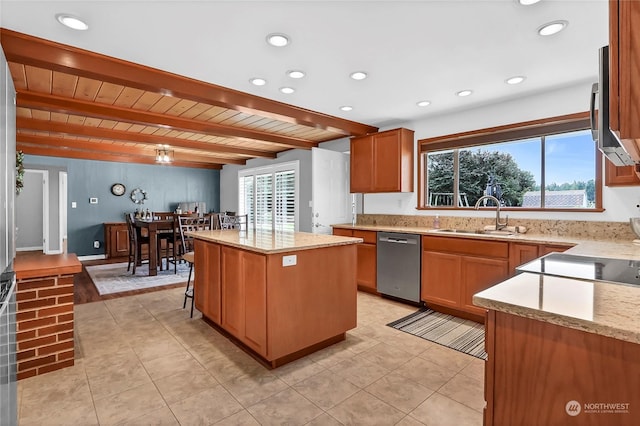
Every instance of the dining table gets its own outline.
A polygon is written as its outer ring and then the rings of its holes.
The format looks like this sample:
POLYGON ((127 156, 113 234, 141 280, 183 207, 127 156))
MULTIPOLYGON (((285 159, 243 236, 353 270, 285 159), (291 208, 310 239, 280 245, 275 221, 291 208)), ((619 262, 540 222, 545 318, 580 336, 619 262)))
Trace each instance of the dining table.
POLYGON ((156 276, 158 267, 157 237, 158 231, 174 231, 174 220, 162 219, 135 219, 135 226, 142 229, 147 229, 149 240, 149 276, 156 276))

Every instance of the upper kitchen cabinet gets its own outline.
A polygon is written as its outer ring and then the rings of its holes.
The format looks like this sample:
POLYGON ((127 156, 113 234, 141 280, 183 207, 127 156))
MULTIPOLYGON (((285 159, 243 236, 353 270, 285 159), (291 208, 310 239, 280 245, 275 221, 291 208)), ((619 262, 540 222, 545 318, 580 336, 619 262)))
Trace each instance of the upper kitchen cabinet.
POLYGON ((610 42, 609 46, 610 78, 610 127, 618 135, 627 151, 636 162, 640 162, 640 81, 638 77, 640 73, 640 28, 640 2, 613 0, 609 2, 610 7, 609 14, 610 42))
POLYGON ((605 159, 605 185, 610 187, 615 186, 631 186, 640 185, 640 177, 636 172, 636 166, 616 166, 607 159, 605 159))
POLYGON ((402 128, 351 138, 351 160, 350 165, 351 193, 408 192, 413 192, 414 137, 414 131, 402 128))

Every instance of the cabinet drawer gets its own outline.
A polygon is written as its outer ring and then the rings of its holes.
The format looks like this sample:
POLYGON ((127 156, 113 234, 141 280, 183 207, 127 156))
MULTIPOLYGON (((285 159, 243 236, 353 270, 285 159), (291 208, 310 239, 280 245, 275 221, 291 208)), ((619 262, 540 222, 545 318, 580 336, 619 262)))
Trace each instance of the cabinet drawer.
POLYGON ((353 235, 353 231, 349 229, 337 228, 333 228, 333 235, 340 236, 352 237, 353 235))
POLYGON ((377 240, 377 232, 373 231, 354 230, 353 233, 353 237, 357 238, 361 238, 365 241, 363 243, 376 244, 377 240))
POLYGON ((493 258, 503 258, 507 259, 509 255, 508 242, 502 241, 491 241, 476 239, 472 239, 453 237, 442 237, 424 236, 422 243, 424 251, 433 251, 454 253, 458 254, 479 256, 493 258))

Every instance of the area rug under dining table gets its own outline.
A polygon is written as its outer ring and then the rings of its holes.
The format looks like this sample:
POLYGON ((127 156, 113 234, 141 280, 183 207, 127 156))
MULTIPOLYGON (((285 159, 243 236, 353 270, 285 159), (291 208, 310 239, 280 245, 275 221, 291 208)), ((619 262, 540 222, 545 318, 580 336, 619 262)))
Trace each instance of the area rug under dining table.
MULTIPOLYGON (((127 271, 127 262, 119 263, 105 264, 85 267, 100 295, 116 293, 181 283, 186 283, 189 272, 189 263, 178 263, 177 275, 172 264, 168 269, 159 270, 157 276, 149 276, 147 265, 136 268, 136 274, 133 276, 131 270, 127 271)), ((191 279, 193 281, 195 273, 193 274, 191 279)))

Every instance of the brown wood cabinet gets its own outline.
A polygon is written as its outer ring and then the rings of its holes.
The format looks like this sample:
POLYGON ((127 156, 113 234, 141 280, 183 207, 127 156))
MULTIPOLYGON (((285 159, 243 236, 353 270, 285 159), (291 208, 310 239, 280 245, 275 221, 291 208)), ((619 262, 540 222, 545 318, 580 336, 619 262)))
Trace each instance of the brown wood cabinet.
POLYGON ((353 138, 351 140, 350 181, 350 191, 356 193, 395 192, 413 192, 414 138, 414 131, 401 128, 353 138))
POLYGON ((357 276, 356 278, 359 290, 375 293, 377 293, 377 232, 373 231, 344 229, 340 228, 333 228, 333 235, 345 236, 352 237, 361 238, 365 241, 357 246, 357 276))
POLYGON ((104 223, 105 256, 110 259, 122 257, 127 257, 129 252, 129 236, 127 226, 127 224, 123 222, 113 222, 111 223, 104 223))
POLYGON ((222 311, 221 326, 263 357, 267 357, 266 292, 266 256, 229 247, 221 247, 221 305, 222 311))
POLYGON ((640 162, 640 101, 640 82, 637 77, 640 73, 640 63, 638 59, 640 55, 640 1, 611 0, 609 10, 610 100, 610 127, 620 138, 627 151, 635 161, 640 162))
POLYGON ((607 159, 605 159, 605 185, 610 187, 617 186, 629 186, 640 185, 640 178, 636 172, 636 166, 615 166, 607 159))
POLYGON ((194 240, 196 273, 194 279, 194 302, 197 309, 205 316, 220 326, 221 320, 221 300, 220 277, 219 269, 221 248, 219 244, 207 243, 201 240, 194 240))
POLYGON ((487 314, 485 347, 488 355, 485 371, 485 396, 486 404, 484 422, 485 426, 502 425, 637 425, 640 396, 638 390, 638 372, 640 368, 640 345, 596 334, 491 310, 487 314), (629 412, 588 412, 589 404, 619 403, 629 412), (575 416, 568 415, 567 406, 570 401, 577 401, 582 411, 575 416))
POLYGON ((533 260, 539 257, 540 248, 540 244, 516 243, 510 243, 509 250, 509 269, 511 274, 515 274, 515 268, 523 264, 533 260))
POLYGON ((476 239, 458 238, 431 236, 423 236, 422 243, 423 252, 422 261, 422 276, 421 299, 429 305, 443 306, 457 311, 464 316, 481 321, 486 311, 472 304, 472 295, 505 279, 509 276, 509 243, 504 241, 492 241, 476 239))

